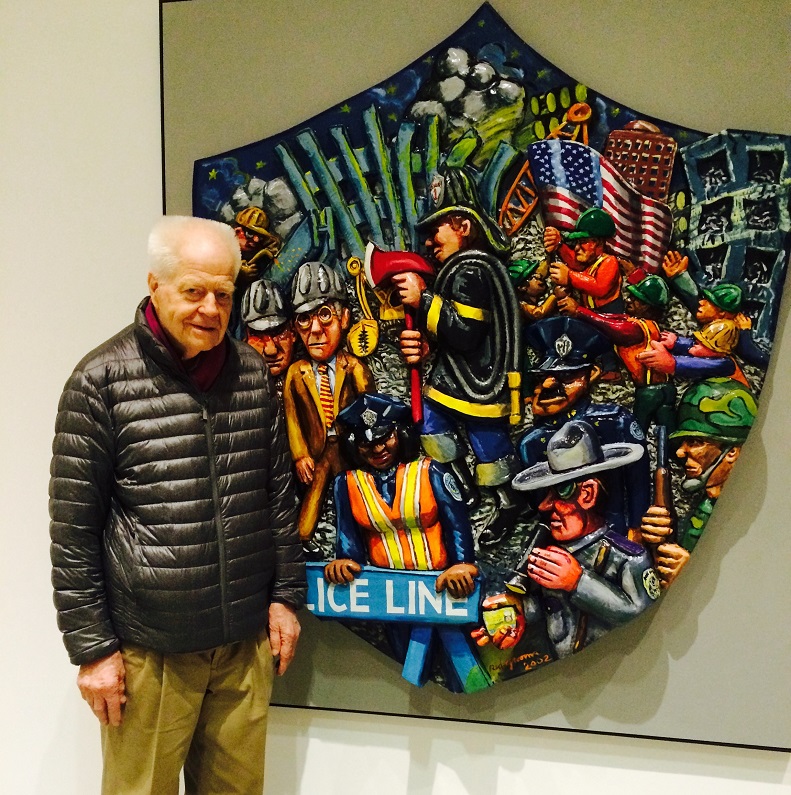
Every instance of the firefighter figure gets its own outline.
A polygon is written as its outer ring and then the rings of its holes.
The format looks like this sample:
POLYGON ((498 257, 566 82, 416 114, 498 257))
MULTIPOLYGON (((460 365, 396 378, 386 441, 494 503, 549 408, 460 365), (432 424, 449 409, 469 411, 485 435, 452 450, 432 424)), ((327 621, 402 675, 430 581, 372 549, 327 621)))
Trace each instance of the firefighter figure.
POLYGON ((418 221, 418 230, 426 233, 431 265, 438 274, 431 286, 417 273, 403 273, 392 277, 404 304, 415 311, 417 330, 401 332, 401 350, 408 364, 418 364, 429 352, 428 344, 435 350, 435 358, 424 387, 424 418, 420 436, 426 455, 452 466, 472 501, 476 496, 468 481, 465 446, 458 431, 460 426, 464 428, 476 459, 475 478, 478 489, 491 494, 495 509, 478 542, 496 544, 511 530, 521 507, 510 488, 515 462, 515 451, 509 435, 509 422, 516 424, 521 414, 519 350, 520 324, 518 304, 505 262, 510 247, 500 228, 482 210, 471 174, 463 168, 447 167, 433 179, 430 192, 435 208, 418 221))

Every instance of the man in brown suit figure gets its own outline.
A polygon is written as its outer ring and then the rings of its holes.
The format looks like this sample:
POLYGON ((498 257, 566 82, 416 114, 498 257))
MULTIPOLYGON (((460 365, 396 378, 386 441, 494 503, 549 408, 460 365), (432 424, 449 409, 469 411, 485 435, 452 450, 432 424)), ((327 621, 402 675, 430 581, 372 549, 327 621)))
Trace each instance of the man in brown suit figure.
POLYGON ((298 523, 301 541, 308 553, 316 554, 321 551, 313 539, 327 491, 332 479, 347 467, 340 455, 335 421, 336 415, 364 392, 375 391, 374 379, 368 367, 356 357, 340 349, 351 320, 342 278, 335 270, 321 262, 305 262, 295 273, 291 288, 295 328, 309 356, 294 362, 287 372, 283 395, 288 437, 298 479, 307 489, 301 505, 298 523))

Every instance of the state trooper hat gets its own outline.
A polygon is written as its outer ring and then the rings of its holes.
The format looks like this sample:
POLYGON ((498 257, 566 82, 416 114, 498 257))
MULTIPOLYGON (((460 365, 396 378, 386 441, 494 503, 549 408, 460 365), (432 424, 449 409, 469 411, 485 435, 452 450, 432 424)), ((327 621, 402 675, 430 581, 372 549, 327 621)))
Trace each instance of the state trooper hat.
POLYGON ((580 372, 595 365, 597 359, 606 352, 612 350, 612 343, 592 326, 577 318, 559 316, 540 320, 530 325, 525 333, 525 343, 535 351, 540 362, 535 368, 528 370, 528 374, 535 376, 547 373, 580 372))
POLYGON ((625 466, 638 460, 644 455, 644 449, 640 444, 626 443, 602 444, 594 427, 584 420, 571 420, 563 425, 550 439, 547 446, 547 460, 529 467, 516 475, 512 482, 513 489, 531 491, 574 480, 580 480, 596 473, 625 466))
POLYGON ((408 427, 412 424, 411 409, 402 401, 383 393, 364 393, 338 414, 337 419, 347 432, 348 441, 355 444, 375 441, 387 436, 397 427, 408 427))

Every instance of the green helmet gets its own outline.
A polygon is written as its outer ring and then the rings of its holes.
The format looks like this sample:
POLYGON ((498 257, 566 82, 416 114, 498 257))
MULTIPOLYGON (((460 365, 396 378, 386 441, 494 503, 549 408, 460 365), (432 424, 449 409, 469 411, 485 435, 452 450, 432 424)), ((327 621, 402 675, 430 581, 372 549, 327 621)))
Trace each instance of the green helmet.
POLYGON ((626 289, 639 300, 651 306, 661 308, 666 306, 669 300, 669 290, 664 280, 659 276, 651 274, 647 276, 634 285, 630 284, 626 285, 626 289))
POLYGON ((738 285, 731 283, 723 282, 709 289, 702 289, 703 296, 718 308, 725 311, 733 313, 739 312, 742 301, 742 290, 738 285))
POLYGON ((721 377, 707 379, 692 385, 684 392, 677 410, 678 427, 668 438, 679 440, 683 437, 700 437, 732 444, 742 444, 746 439, 757 413, 757 402, 749 388, 735 379, 721 377))
POLYGON ((566 239, 571 241, 594 238, 609 238, 615 236, 616 232, 615 222, 610 214, 599 208, 594 207, 583 212, 578 218, 576 222, 574 231, 566 235, 566 239))
POLYGON ((540 262, 527 259, 519 259, 511 262, 508 266, 509 275, 513 284, 517 286, 523 283, 529 279, 535 271, 539 269, 540 262))

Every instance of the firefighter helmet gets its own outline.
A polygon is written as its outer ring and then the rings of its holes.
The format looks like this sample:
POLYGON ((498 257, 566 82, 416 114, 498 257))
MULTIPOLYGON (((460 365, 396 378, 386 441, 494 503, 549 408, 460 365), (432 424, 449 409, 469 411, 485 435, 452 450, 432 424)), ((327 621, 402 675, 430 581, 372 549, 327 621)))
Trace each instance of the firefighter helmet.
POLYGON ((238 212, 235 218, 236 224, 259 234, 269 237, 271 233, 268 231, 269 220, 264 210, 258 207, 250 206, 238 212))

